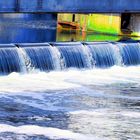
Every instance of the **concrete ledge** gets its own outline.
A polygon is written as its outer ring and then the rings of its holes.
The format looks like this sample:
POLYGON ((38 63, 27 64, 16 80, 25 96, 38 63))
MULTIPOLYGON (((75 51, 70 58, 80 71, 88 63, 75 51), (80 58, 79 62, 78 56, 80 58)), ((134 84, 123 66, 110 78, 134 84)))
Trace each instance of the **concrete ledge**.
POLYGON ((0 3, 0 12, 3 13, 8 12, 6 13, 13 12, 28 12, 26 13, 30 12, 35 13, 39 12, 58 13, 63 12, 67 13, 71 12, 76 13, 115 13, 129 12, 134 13, 140 13, 140 1, 138 0, 1 0, 0 3))

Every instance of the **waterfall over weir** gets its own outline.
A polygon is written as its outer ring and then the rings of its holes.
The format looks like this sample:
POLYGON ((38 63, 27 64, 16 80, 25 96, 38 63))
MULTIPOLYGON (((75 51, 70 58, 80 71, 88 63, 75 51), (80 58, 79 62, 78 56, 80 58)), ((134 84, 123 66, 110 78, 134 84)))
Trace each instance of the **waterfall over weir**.
POLYGON ((81 68, 90 69, 96 67, 101 68, 105 68, 117 65, 123 66, 136 65, 140 64, 140 46, 139 42, 105 42, 92 42, 88 43, 74 42, 68 42, 62 43, 58 42, 60 43, 52 43, 32 44, 4 45, 0 45, 0 73, 3 74, 7 74, 13 72, 27 72, 34 69, 37 69, 41 71, 60 70, 66 69, 69 68, 81 68))

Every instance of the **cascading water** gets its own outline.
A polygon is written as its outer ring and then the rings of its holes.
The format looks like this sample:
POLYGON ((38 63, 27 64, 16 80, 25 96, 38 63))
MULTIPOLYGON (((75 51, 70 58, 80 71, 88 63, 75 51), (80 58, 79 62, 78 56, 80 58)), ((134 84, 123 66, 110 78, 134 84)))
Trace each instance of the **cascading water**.
POLYGON ((117 43, 118 48, 119 47, 123 62, 123 64, 128 66, 131 65, 136 65, 140 64, 140 44, 138 43, 117 43))
POLYGON ((0 72, 1 74, 5 74, 13 72, 20 72, 22 67, 21 64, 20 57, 18 55, 17 49, 12 45, 0 45, 0 72))
POLYGON ((98 67, 110 67, 116 64, 115 61, 116 63, 116 57, 115 59, 114 54, 117 52, 114 52, 114 48, 116 47, 112 46, 112 44, 105 42, 106 43, 101 43, 95 42, 97 43, 86 43, 87 47, 89 47, 90 50, 92 54, 92 57, 95 62, 95 66, 98 67))
POLYGON ((59 57, 59 52, 57 52, 57 49, 50 46, 51 45, 46 43, 44 44, 32 44, 24 45, 26 44, 22 45, 24 44, 21 45, 22 49, 24 49, 24 50, 30 59, 32 64, 36 70, 37 69, 38 69, 42 71, 57 70, 57 69, 60 70, 61 68, 59 57))
POLYGON ((48 44, 50 43, 34 44, 18 44, 18 48, 13 46, 7 48, 7 46, 3 47, 0 48, 0 54, 1 52, 0 59, 1 63, 0 64, 0 69, 1 73, 7 73, 16 72, 29 71, 35 68, 41 71, 60 70, 73 67, 78 68, 87 68, 85 69, 96 67, 104 68, 109 67, 116 65, 122 66, 125 65, 127 66, 132 65, 136 65, 140 64, 140 44, 137 42, 133 43, 133 42, 128 43, 116 42, 118 43, 112 42, 114 43, 108 42, 99 42, 83 43, 77 42, 69 43, 71 42, 68 42, 64 43, 54 43, 48 44))
POLYGON ((18 47, 17 50, 20 60, 21 65, 22 67, 21 66, 21 71, 24 73, 33 71, 34 69, 34 67, 31 61, 31 60, 26 53, 25 50, 24 50, 21 48, 20 48, 17 46, 18 47))
POLYGON ((66 68, 74 67, 81 68, 89 68, 91 67, 91 63, 89 59, 90 58, 88 50, 84 49, 85 45, 84 47, 81 43, 57 43, 53 44, 53 45, 58 48, 60 52, 63 59, 64 59, 64 63, 66 68))

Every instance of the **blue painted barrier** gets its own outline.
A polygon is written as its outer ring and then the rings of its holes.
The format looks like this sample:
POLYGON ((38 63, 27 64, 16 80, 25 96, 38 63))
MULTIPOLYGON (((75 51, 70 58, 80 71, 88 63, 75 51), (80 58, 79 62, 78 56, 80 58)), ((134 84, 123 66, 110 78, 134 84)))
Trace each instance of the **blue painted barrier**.
POLYGON ((113 13, 132 12, 140 12, 140 0, 71 0, 73 1, 69 0, 1 0, 0 3, 0 12, 4 13, 7 12, 43 12, 54 13, 65 12, 84 13, 106 13, 110 12, 113 13))
POLYGON ((4 44, 11 43, 36 43, 52 41, 56 41, 56 33, 57 19, 57 15, 55 14, 40 14, 42 13, 34 14, 33 13, 27 14, 20 14, 22 13, 14 14, 7 13, 3 14, 0 14, 0 43, 4 44))

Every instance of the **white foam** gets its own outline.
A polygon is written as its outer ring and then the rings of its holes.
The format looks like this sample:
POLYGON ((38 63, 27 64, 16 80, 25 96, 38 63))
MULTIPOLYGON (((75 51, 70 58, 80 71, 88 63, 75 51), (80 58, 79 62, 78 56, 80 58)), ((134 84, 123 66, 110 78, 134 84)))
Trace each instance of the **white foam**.
POLYGON ((29 91, 34 92, 39 91, 52 90, 69 89, 67 88, 77 87, 77 85, 75 84, 69 83, 64 81, 65 77, 63 76, 66 75, 66 72, 62 73, 63 72, 54 72, 48 73, 41 72, 37 73, 29 74, 22 75, 17 73, 13 73, 8 76, 0 77, 0 92, 9 92, 7 93, 20 92, 29 91))
POLYGON ((69 114, 74 115, 82 115, 80 116, 84 115, 89 116, 95 116, 93 118, 96 116, 106 116, 106 117, 110 115, 111 116, 115 115, 116 116, 120 116, 132 118, 140 118, 140 112, 129 111, 125 111, 121 110, 120 112, 118 111, 111 110, 107 109, 96 109, 98 110, 94 109, 96 110, 81 110, 73 111, 69 112, 69 114))
POLYGON ((92 110, 88 111, 89 110, 83 110, 73 111, 69 112, 69 114, 76 115, 95 115, 93 116, 98 115, 103 115, 103 111, 105 114, 105 109, 102 110, 100 109, 96 110, 92 110))
POLYGON ((39 91, 56 90, 67 89, 75 88, 79 88, 84 85, 91 85, 95 86, 95 85, 99 86, 119 83, 124 84, 128 83, 137 84, 139 87, 140 81, 140 66, 134 67, 122 67, 114 66, 114 67, 107 69, 102 69, 82 70, 73 69, 66 71, 56 72, 56 71, 48 73, 42 72, 35 73, 22 75, 21 74, 13 73, 8 76, 6 76, 0 77, 0 93, 14 93, 16 92, 21 93, 25 91, 34 92, 32 93, 39 91))
POLYGON ((138 118, 139 120, 140 116, 140 112, 136 112, 130 111, 132 112, 127 111, 123 111, 125 112, 122 112, 122 115, 126 117, 134 118, 138 118))
POLYGON ((59 128, 44 127, 33 125, 27 125, 16 127, 9 125, 4 124, 0 124, 0 130, 1 134, 3 132, 10 132, 18 134, 25 134, 30 136, 33 135, 43 135, 52 139, 66 139, 83 140, 99 140, 99 138, 96 138, 92 136, 82 134, 78 133, 75 133, 71 131, 67 130, 57 129, 59 128))

